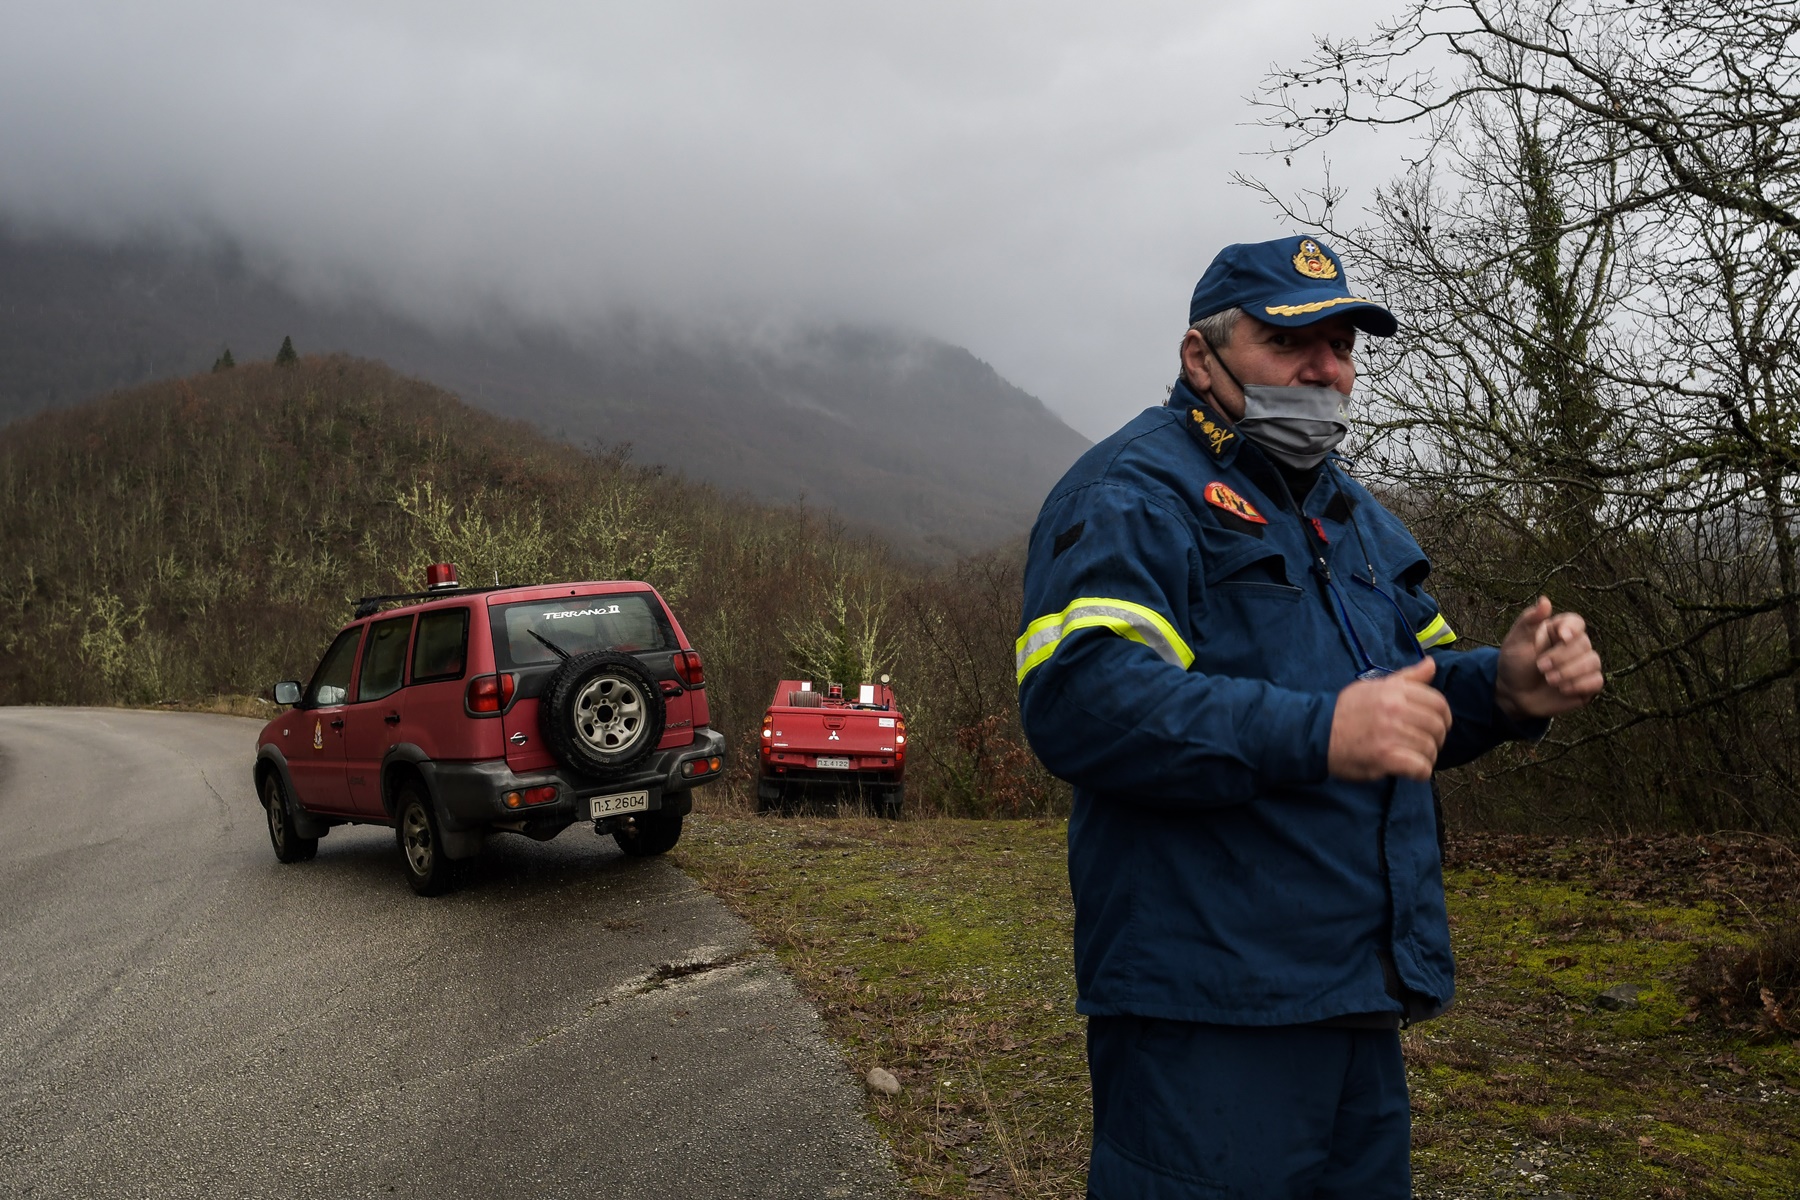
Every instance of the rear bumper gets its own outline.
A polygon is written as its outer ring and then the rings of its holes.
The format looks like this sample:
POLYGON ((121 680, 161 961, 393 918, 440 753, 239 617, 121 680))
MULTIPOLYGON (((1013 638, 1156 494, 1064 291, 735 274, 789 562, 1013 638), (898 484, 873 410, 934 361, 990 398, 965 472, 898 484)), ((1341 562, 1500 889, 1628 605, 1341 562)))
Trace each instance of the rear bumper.
POLYGON ((903 785, 904 775, 902 770, 889 768, 858 770, 843 770, 794 767, 777 770, 765 765, 758 776, 759 788, 765 790, 788 786, 858 786, 869 789, 896 789, 903 785))
POLYGON ((725 739, 718 731, 703 727, 691 745, 654 752, 633 769, 602 779, 559 768, 515 774, 502 759, 477 762, 426 762, 418 765, 438 805, 446 830, 473 831, 495 826, 516 828, 522 824, 559 828, 589 816, 589 798, 638 791, 649 792, 649 811, 691 811, 691 789, 719 778, 723 772, 707 772, 693 776, 682 775, 682 764, 724 755, 725 739), (554 801, 516 808, 506 806, 505 794, 553 784, 559 793, 554 801))

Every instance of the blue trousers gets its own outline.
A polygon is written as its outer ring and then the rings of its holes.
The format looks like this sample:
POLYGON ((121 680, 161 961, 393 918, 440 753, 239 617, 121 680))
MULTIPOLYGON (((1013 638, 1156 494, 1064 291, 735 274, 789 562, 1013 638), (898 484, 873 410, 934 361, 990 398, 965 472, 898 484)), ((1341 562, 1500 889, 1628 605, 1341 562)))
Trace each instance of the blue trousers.
POLYGON ((1410 1197, 1410 1112, 1399 1037, 1396 1031, 1305 1026, 1235 1027, 1122 1016, 1089 1018, 1088 1043, 1095 1127, 1088 1185, 1089 1200, 1405 1200, 1410 1197))

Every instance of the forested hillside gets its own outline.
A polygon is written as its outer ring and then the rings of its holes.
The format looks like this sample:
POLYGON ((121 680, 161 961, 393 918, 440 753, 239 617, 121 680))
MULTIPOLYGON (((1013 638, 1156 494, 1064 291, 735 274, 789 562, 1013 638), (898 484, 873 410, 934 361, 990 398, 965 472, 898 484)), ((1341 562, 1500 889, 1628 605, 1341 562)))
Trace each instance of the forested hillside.
POLYGON ((620 315, 566 328, 526 325, 501 311, 454 331, 425 325, 368 298, 324 300, 299 295, 225 246, 195 248, 144 241, 103 247, 62 237, 25 238, 0 224, 0 420, 207 368, 228 347, 238 362, 270 361, 286 336, 302 353, 343 352, 374 358, 443 387, 480 409, 528 420, 541 432, 580 446, 630 443, 635 461, 670 466, 686 476, 786 504, 801 499, 879 532, 910 551, 944 560, 1022 535, 1048 488, 1089 443, 1036 400, 961 347, 891 330, 843 326, 763 330, 620 315))
POLYGON ((945 812, 1022 813, 1060 808, 1060 791, 1023 748, 1012 698, 1012 642, 1018 610, 1017 552, 1000 552, 928 570, 803 509, 758 506, 604 451, 582 451, 468 406, 436 388, 365 361, 330 356, 283 367, 260 364, 165 382, 74 409, 48 412, 0 430, 0 703, 147 703, 265 692, 274 679, 305 676, 358 595, 416 589, 428 561, 456 561, 465 580, 645 579, 668 596, 707 663, 714 720, 733 740, 736 780, 753 760, 752 737, 775 680, 787 671, 843 679, 892 672, 916 735, 910 801, 945 812))

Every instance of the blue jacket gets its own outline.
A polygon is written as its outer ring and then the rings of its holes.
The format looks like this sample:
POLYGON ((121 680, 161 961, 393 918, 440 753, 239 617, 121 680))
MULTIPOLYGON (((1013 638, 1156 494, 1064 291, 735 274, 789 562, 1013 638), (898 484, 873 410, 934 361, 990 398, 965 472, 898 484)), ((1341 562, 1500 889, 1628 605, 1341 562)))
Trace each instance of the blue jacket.
POLYGON ((1513 725, 1493 705, 1497 651, 1441 651, 1455 636, 1423 586, 1430 564, 1406 528, 1330 458, 1296 515, 1284 483, 1267 458, 1180 384, 1165 407, 1148 410, 1082 457, 1049 495, 1031 535, 1017 663, 1024 731, 1047 768, 1075 786, 1068 855, 1076 911, 1075 952, 1080 1012, 1247 1025, 1297 1024, 1404 1008, 1384 984, 1383 947, 1400 982, 1438 1011, 1452 1000, 1453 973, 1431 785, 1399 778, 1355 784, 1327 776, 1327 751, 1336 693, 1367 671, 1399 669, 1432 652, 1455 721, 1438 766, 1464 764, 1506 738, 1542 735, 1543 724, 1513 725))

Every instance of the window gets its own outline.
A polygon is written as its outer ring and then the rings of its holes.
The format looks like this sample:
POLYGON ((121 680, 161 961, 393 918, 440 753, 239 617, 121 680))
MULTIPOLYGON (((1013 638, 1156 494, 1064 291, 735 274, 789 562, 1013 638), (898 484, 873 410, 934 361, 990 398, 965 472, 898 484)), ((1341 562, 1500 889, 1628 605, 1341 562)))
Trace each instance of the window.
POLYGON ((378 700, 392 694, 402 686, 407 647, 414 618, 410 615, 371 623, 358 688, 358 702, 378 700))
POLYGON ((363 629, 360 625, 345 630, 335 639, 324 655, 308 687, 304 700, 304 707, 336 706, 346 702, 357 646, 363 629))
POLYGON ((419 627, 412 658, 412 683, 460 678, 464 671, 469 613, 467 608, 458 607, 424 613, 419 618, 419 627))
POLYGON ((545 641, 572 656, 599 650, 614 650, 629 653, 677 649, 676 642, 660 605, 650 593, 629 593, 598 596, 575 596, 511 604, 493 608, 491 619, 501 669, 559 663, 560 657, 545 641))

